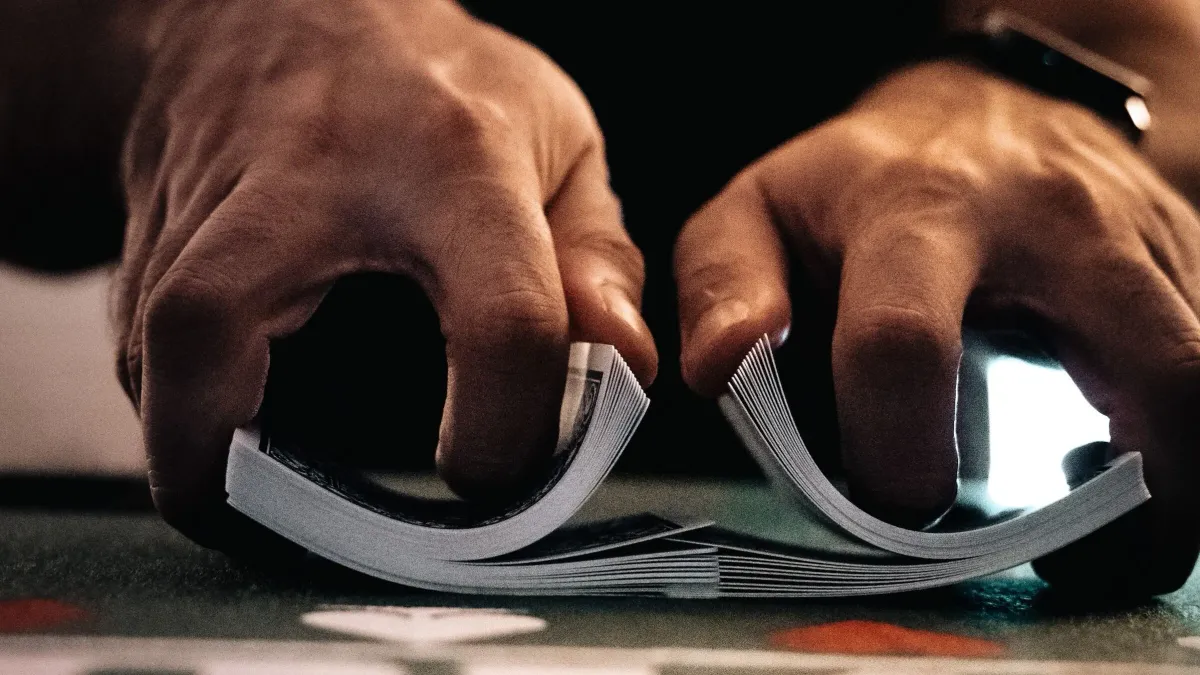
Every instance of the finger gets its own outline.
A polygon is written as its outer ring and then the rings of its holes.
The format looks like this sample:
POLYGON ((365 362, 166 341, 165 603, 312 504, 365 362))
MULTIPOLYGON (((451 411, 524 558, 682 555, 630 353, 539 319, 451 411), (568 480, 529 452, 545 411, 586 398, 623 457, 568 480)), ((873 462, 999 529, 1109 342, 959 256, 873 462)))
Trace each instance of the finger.
POLYGON ((141 342, 141 313, 143 300, 142 283, 147 263, 153 251, 153 245, 163 226, 165 218, 162 195, 150 199, 150 209, 132 209, 126 225, 126 240, 123 247, 121 263, 114 275, 111 294, 110 313, 117 346, 116 368, 118 380, 135 409, 139 406, 140 394, 141 342))
POLYGON ((429 214, 428 232, 448 232, 435 249, 426 249, 426 262, 433 275, 428 291, 437 311, 446 341, 447 393, 436 458, 440 474, 457 493, 474 499, 503 500, 522 490, 554 451, 568 354, 568 314, 551 236, 539 195, 489 183, 477 185, 454 201, 440 203, 441 212, 429 214))
POLYGON ((644 387, 650 385, 657 369, 657 353, 653 339, 640 311, 645 274, 642 256, 624 229, 619 202, 609 187, 608 174, 601 145, 597 144, 580 159, 547 209, 547 216, 552 234, 570 320, 571 340, 612 344, 618 349, 644 387))
MULTIPOLYGON (((119 380, 136 409, 140 407, 143 323, 146 302, 154 288, 199 228, 220 204, 228 198, 241 179, 242 171, 216 159, 198 181, 177 180, 172 183, 187 183, 188 194, 183 194, 181 186, 160 184, 154 186, 152 195, 141 195, 148 207, 131 214, 127 230, 131 234, 122 255, 122 262, 114 283, 116 298, 113 320, 117 330, 118 359, 117 366, 119 380)), ((155 180, 166 183, 161 176, 155 180)))
POLYGON ((845 252, 832 354, 833 375, 845 466, 853 500, 870 513, 901 526, 919 527, 940 517, 956 497, 958 461, 955 436, 957 372, 961 356, 961 322, 966 301, 977 280, 979 267, 978 246, 952 225, 962 220, 956 213, 925 212, 917 216, 895 216, 896 223, 873 223, 845 252))
POLYGON ((141 386, 142 420, 149 461, 149 476, 154 502, 166 520, 202 544, 219 545, 232 518, 224 504, 224 468, 233 429, 251 422, 257 411, 268 372, 268 339, 295 331, 311 315, 325 290, 346 269, 327 263, 351 259, 320 225, 316 209, 299 198, 287 206, 288 200, 267 197, 262 185, 249 181, 238 187, 208 218, 152 290, 145 308, 141 386))
POLYGON ((676 241, 674 265, 679 297, 682 349, 681 360, 683 377, 695 391, 712 396, 720 393, 747 352, 762 335, 768 334, 776 345, 785 339, 791 319, 787 288, 788 263, 785 248, 752 173, 742 174, 690 219, 676 241))
POLYGON ((1181 586, 1193 569, 1200 547, 1200 499, 1193 485, 1200 472, 1196 449, 1200 438, 1200 325, 1192 308, 1156 266, 1148 253, 1141 252, 1094 261, 1083 271, 1066 277, 1051 306, 1063 308, 1062 358, 1065 367, 1094 405, 1109 416, 1111 443, 1117 452, 1141 451, 1151 500, 1137 511, 1090 536, 1038 562, 1035 569, 1045 578, 1063 589, 1104 588, 1113 595, 1138 597, 1169 592, 1181 586), (1088 288, 1083 295, 1071 289, 1088 288))
POLYGON ((168 141, 161 116, 137 115, 130 120, 129 141, 122 154, 122 182, 128 213, 120 264, 113 277, 110 314, 116 335, 118 380, 136 409, 140 393, 140 383, 135 383, 135 377, 140 380, 141 354, 141 299, 140 290, 142 275, 160 232, 167 220, 166 175, 159 160, 168 141), (136 365, 131 350, 131 345, 136 351, 136 365))

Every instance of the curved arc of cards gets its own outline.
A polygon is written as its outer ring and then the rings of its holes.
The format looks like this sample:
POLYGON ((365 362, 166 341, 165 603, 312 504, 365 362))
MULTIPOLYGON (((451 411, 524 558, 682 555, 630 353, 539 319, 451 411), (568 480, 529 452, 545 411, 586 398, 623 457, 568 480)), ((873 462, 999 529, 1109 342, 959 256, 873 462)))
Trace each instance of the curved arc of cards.
POLYGON ((776 486, 793 497, 805 512, 816 514, 839 532, 895 554, 924 559, 949 560, 987 556, 1016 557, 1012 565, 1042 555, 1077 539, 1124 514, 1151 498, 1142 478, 1142 459, 1140 453, 1127 453, 1114 460, 1107 469, 1060 500, 1013 519, 967 531, 936 532, 906 530, 866 514, 836 489, 816 464, 799 433, 784 394, 768 336, 764 335, 740 364, 720 402, 721 409, 750 452, 776 486), (1046 541, 1058 542, 1049 550, 1039 553, 1046 541))
MULTIPOLYGON (((613 347, 606 345, 585 345, 586 370, 601 373, 595 409, 574 456, 553 485, 510 517, 478 527, 454 529, 419 526, 352 503, 268 456, 259 447, 261 438, 254 429, 239 429, 231 446, 226 479, 229 502, 234 508, 306 548, 355 568, 379 575, 381 566, 362 563, 357 558, 385 560, 418 573, 420 559, 451 561, 480 560, 510 553, 542 539, 572 517, 609 473, 650 403, 627 365, 613 347), (350 548, 363 555, 333 554, 350 548), (416 561, 414 565, 400 564, 408 556, 416 561), (318 528, 311 525, 315 518, 323 522, 318 528)), ((402 578, 408 584, 417 579, 402 578)))

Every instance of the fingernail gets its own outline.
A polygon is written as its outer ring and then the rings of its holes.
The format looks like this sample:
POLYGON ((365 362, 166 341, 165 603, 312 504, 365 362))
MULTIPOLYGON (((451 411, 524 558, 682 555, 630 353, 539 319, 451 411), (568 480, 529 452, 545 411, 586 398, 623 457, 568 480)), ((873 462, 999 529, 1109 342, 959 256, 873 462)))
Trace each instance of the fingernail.
POLYGON ((748 318, 750 313, 750 308, 748 304, 741 300, 734 299, 721 301, 704 312, 694 324, 689 336, 689 342, 695 341, 699 337, 706 340, 723 332, 731 326, 748 318))
POLYGON ((786 342, 790 332, 790 323, 769 334, 769 339, 772 349, 778 349, 786 342))
POLYGON ((604 285, 600 290, 605 302, 605 307, 608 312, 620 318, 637 332, 642 332, 643 321, 639 312, 633 302, 623 290, 616 286, 604 285))

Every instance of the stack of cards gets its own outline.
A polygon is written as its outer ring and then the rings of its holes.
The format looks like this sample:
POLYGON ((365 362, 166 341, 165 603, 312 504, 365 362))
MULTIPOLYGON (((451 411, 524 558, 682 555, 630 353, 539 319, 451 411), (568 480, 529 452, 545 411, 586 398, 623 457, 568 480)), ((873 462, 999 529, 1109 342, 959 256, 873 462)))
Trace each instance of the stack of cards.
POLYGON ((601 522, 567 524, 607 476, 650 404, 628 367, 612 346, 576 342, 572 347, 557 449, 545 485, 501 512, 484 510, 461 501, 420 499, 390 491, 359 472, 306 458, 301 451, 280 447, 255 430, 238 430, 231 448, 227 476, 228 501, 236 509, 314 553, 357 570, 406 585, 457 592, 568 595, 664 595, 682 597, 757 596, 835 596, 906 591, 944 585, 999 571, 1051 552, 1107 524, 1150 498, 1142 479, 1140 454, 1126 454, 1101 467, 1063 499, 1037 510, 996 513, 962 507, 950 526, 915 532, 884 523, 857 508, 822 474, 801 439, 783 392, 769 344, 764 337, 743 361, 720 402, 723 412, 777 489, 790 496, 796 508, 786 515, 812 536, 803 541, 783 543, 725 529, 703 519, 636 514, 601 522))
POLYGON ((1150 498, 1143 480, 1141 454, 1129 453, 1091 471, 1092 477, 1060 500, 1035 510, 992 513, 976 508, 960 508, 953 518, 944 519, 954 526, 938 526, 919 532, 888 524, 859 509, 822 474, 802 440, 785 397, 768 340, 764 337, 749 353, 729 383, 729 392, 719 399, 722 411, 776 489, 788 495, 797 506, 797 516, 809 519, 809 532, 820 531, 820 549, 786 547, 734 536, 695 536, 687 539, 721 546, 722 593, 742 595, 842 595, 904 591, 943 585, 1000 571, 1048 554, 1116 519, 1150 498), (837 559, 837 554, 865 546, 858 559, 837 559), (870 561, 874 551, 893 554, 879 561, 870 561))

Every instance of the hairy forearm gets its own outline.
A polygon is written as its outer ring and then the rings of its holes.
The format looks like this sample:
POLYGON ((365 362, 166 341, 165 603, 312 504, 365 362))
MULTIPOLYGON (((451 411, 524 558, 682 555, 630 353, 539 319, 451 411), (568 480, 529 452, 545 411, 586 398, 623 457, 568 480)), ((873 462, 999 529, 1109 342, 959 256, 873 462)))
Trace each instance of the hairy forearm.
POLYGON ((1186 0, 948 0, 947 21, 952 28, 965 25, 989 7, 1005 7, 1045 25, 1073 40, 1147 77, 1155 87, 1147 96, 1153 124, 1139 147, 1161 173, 1196 204, 1200 205, 1200 135, 1195 132, 1200 126, 1200 25, 1200 2, 1186 0))
POLYGON ((121 222, 119 159, 125 126, 136 101, 145 67, 148 32, 152 17, 167 4, 143 0, 111 0, 92 2, 69 0, 7 0, 0 4, 0 198, 6 206, 0 221, 0 257, 38 267, 65 268, 98 261, 119 247, 121 222))

